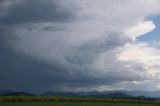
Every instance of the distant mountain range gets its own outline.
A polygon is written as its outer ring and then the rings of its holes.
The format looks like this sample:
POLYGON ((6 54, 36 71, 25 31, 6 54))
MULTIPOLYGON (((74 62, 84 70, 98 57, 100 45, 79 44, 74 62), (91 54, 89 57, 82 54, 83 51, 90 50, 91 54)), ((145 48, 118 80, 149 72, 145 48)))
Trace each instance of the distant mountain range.
MULTIPOLYGON (((121 90, 119 91, 108 91, 100 92, 96 91, 86 92, 47 92, 40 94, 36 95, 39 96, 75 96, 73 97, 77 96, 80 97, 78 96, 83 97, 98 97, 113 98, 132 98, 137 97, 141 98, 145 97, 154 98, 160 98, 160 91, 148 92, 150 91, 129 91, 121 90)), ((3 95, 8 96, 34 96, 35 94, 28 93, 24 92, 20 92, 11 90, 0 90, 0 96, 5 96, 3 95)))
POLYGON ((129 95, 124 93, 118 92, 106 93, 98 92, 94 91, 96 92, 79 92, 75 93, 69 92, 47 92, 39 95, 42 96, 75 96, 73 97, 77 96, 80 97, 78 96, 83 97, 98 97, 113 98, 128 98, 133 97, 129 95))
POLYGON ((0 90, 0 96, 34 96, 34 94, 24 92, 20 91, 10 90, 0 90))
POLYGON ((48 92, 44 93, 39 95, 40 96, 81 96, 79 94, 70 92, 48 92))
POLYGON ((7 90, 0 90, 0 96, 5 95, 11 92, 13 92, 13 90, 5 89, 7 90))
POLYGON ((139 96, 152 97, 156 97, 160 98, 160 91, 151 91, 153 92, 145 91, 125 91, 123 92, 133 96, 139 96))
POLYGON ((23 92, 11 92, 4 95, 7 96, 34 96, 34 95, 29 93, 23 92))

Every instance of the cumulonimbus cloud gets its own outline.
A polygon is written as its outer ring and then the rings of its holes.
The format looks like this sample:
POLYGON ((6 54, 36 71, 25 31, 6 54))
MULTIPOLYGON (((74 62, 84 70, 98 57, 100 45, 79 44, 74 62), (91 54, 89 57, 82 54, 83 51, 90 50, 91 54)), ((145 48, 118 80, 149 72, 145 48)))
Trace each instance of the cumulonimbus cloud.
MULTIPOLYGON (((1 56, 5 61, 1 61, 2 67, 1 76, 5 76, 1 82, 2 86, 10 88, 15 87, 19 89, 34 91, 53 90, 78 90, 94 88, 102 88, 99 86, 110 85, 115 86, 117 85, 122 86, 125 81, 128 82, 150 80, 147 70, 143 66, 147 67, 149 63, 144 63, 140 58, 137 65, 137 61, 131 59, 132 55, 128 50, 129 46, 133 47, 132 50, 134 51, 138 50, 140 52, 141 45, 136 42, 137 37, 154 29, 156 27, 151 20, 146 20, 147 16, 159 14, 160 9, 159 0, 136 0, 132 1, 126 0, 118 1, 120 0, 85 0, 81 1, 67 0, 68 1, 60 0, 59 1, 53 0, 16 0, 15 2, 7 0, 3 0, 0 4, 1 11, 0 16, 0 38, 4 41, 0 42, 2 51, 1 56), (36 75, 38 79, 31 82, 26 80, 25 78, 29 77, 34 80, 36 75), (12 75, 14 80, 11 81, 7 73, 14 73, 12 75), (36 90, 38 87, 45 85, 42 89, 36 90), (23 84, 28 83, 29 88, 23 84), (6 68, 11 65, 13 68, 6 68), (124 53, 128 57, 124 57, 124 53), (8 83, 8 85, 3 84, 2 83, 8 83), (37 86, 33 85, 37 82, 37 86), (128 67, 128 64, 133 66, 128 67), (17 57, 21 55, 21 58, 17 57), (10 61, 14 61, 14 64, 10 61), (139 71, 135 71, 136 68, 139 71), (124 60, 127 58, 127 61, 124 60)), ((148 54, 145 56, 155 55, 154 50, 146 45, 144 45, 145 50, 148 54)), ((139 55, 138 53, 133 56, 139 55)))

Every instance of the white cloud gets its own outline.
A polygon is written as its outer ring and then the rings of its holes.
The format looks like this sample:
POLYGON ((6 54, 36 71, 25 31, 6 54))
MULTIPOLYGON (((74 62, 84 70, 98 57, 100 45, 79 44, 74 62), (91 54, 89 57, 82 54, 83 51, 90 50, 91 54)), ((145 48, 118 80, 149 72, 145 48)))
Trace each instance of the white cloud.
POLYGON ((148 21, 146 22, 139 22, 138 25, 132 27, 128 29, 126 29, 126 31, 124 33, 129 36, 132 40, 134 40, 138 37, 143 35, 149 32, 150 32, 156 28, 156 26, 152 23, 154 22, 148 21))
MULTIPOLYGON (((133 43, 127 44, 122 48, 121 49, 119 54, 117 54, 117 57, 119 61, 122 61, 126 64, 123 64, 124 66, 130 68, 128 69, 134 71, 139 74, 141 73, 144 76, 148 77, 148 82, 152 83, 157 80, 159 80, 160 74, 159 67, 160 69, 160 63, 159 65, 160 57, 160 53, 159 49, 158 49, 151 44, 153 43, 144 43, 137 42, 133 43)), ((146 84, 142 81, 140 81, 141 85, 146 84)), ((157 83, 155 83, 153 87, 154 89, 157 83)))

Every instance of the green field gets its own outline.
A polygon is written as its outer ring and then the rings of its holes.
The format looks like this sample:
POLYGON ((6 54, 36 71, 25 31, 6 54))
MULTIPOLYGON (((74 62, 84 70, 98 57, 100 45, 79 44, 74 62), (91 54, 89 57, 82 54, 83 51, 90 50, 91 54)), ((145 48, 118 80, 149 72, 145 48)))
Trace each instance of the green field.
POLYGON ((159 104, 141 104, 127 103, 75 103, 61 102, 63 103, 57 102, 59 103, 55 102, 25 102, 27 103, 23 102, 21 103, 1 103, 0 106, 160 106, 159 104))
POLYGON ((39 97, 35 96, 37 97, 18 96, 2 96, 4 97, 0 97, 0 106, 160 106, 160 103, 155 101, 150 101, 127 99, 117 99, 99 98, 89 98, 71 97, 39 97))

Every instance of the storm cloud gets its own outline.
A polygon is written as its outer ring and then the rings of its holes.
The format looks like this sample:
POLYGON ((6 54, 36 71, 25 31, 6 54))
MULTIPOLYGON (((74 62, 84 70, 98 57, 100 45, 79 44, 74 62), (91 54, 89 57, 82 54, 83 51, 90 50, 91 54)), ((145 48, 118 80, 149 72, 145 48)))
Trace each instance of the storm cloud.
POLYGON ((106 90, 114 89, 119 87, 121 89, 124 83, 126 88, 127 89, 131 89, 129 83, 135 84, 135 90, 138 82, 155 81, 159 72, 151 71, 147 71, 149 70, 157 68, 158 64, 154 63, 155 59, 153 58, 153 63, 151 67, 141 56, 153 57, 159 51, 155 51, 156 46, 151 47, 149 42, 144 43, 136 41, 137 37, 141 36, 146 33, 153 30, 156 27, 152 21, 146 18, 152 15, 156 15, 160 13, 159 0, 136 0, 132 1, 126 0, 118 1, 120 0, 81 0, 77 1, 73 0, 16 0, 13 1, 9 0, 2 0, 0 3, 0 78, 0 85, 1 89, 15 89, 33 92, 56 91, 106 90), (140 49, 145 47, 146 54, 140 49), (132 56, 138 59, 131 59, 132 56), (137 49, 139 52, 134 53, 137 49), (132 51, 134 52, 127 52, 132 51))

